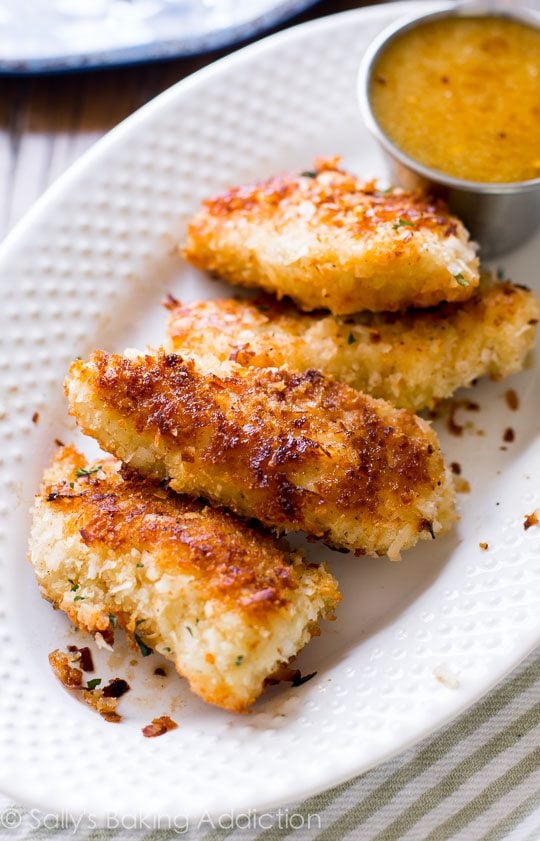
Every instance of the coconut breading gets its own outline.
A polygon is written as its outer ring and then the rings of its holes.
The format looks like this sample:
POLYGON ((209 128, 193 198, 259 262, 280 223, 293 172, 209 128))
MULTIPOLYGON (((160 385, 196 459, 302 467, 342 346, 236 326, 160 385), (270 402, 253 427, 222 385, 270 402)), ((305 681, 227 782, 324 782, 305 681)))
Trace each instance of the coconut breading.
POLYGON ((206 701, 232 711, 245 711, 263 691, 265 679, 297 653, 317 631, 318 620, 330 617, 340 598, 337 583, 324 565, 305 564, 301 552, 295 552, 267 533, 250 526, 229 512, 209 507, 204 502, 177 495, 161 485, 124 470, 115 459, 89 463, 74 448, 68 447, 59 451, 45 477, 35 503, 29 555, 43 596, 66 613, 75 626, 112 642, 116 626, 123 628, 133 639, 173 660, 179 673, 188 679, 191 689, 206 701))
POLYGON ((230 376, 219 377, 190 361, 161 350, 155 354, 122 356, 96 351, 87 362, 78 359, 72 365, 66 381, 69 409, 83 431, 95 438, 103 448, 144 474, 169 482, 175 491, 204 497, 280 531, 303 531, 337 549, 398 558, 401 550, 446 531, 454 519, 454 492, 434 430, 417 416, 364 395, 313 370, 296 374, 279 369, 242 368, 230 376))
POLYGON ((365 183, 337 166, 339 158, 317 161, 313 173, 287 173, 256 183, 234 188, 205 202, 188 226, 183 256, 195 266, 213 273, 238 286, 259 287, 280 297, 288 295, 304 310, 327 308, 335 314, 349 314, 363 310, 393 311, 414 307, 429 307, 444 301, 463 301, 471 296, 479 281, 478 260, 464 225, 449 212, 443 202, 419 193, 408 193, 400 189, 378 190, 374 182, 365 183))
POLYGON ((201 360, 204 365, 220 372, 234 369, 237 365, 259 367, 285 366, 294 371, 317 368, 359 390, 413 411, 434 407, 438 402, 483 376, 500 379, 520 371, 533 344, 540 312, 539 301, 531 291, 508 282, 482 285, 473 298, 460 304, 443 304, 433 309, 410 311, 399 315, 364 313, 355 316, 341 317, 320 313, 301 313, 294 306, 269 297, 253 301, 229 299, 200 301, 183 306, 173 301, 169 303, 168 350, 201 360))

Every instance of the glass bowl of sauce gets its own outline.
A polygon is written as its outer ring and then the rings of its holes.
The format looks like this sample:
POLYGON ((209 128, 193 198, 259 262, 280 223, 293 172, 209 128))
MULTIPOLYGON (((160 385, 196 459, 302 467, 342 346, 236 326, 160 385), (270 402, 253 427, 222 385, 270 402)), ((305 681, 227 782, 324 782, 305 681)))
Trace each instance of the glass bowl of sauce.
POLYGON ((511 9, 495 11, 469 4, 459 6, 451 5, 438 12, 412 18, 386 29, 371 46, 361 64, 358 82, 359 99, 364 120, 383 148, 394 181, 408 189, 426 188, 446 198, 454 212, 460 215, 481 247, 483 257, 492 257, 511 250, 531 236, 540 224, 540 19, 532 11, 511 9))

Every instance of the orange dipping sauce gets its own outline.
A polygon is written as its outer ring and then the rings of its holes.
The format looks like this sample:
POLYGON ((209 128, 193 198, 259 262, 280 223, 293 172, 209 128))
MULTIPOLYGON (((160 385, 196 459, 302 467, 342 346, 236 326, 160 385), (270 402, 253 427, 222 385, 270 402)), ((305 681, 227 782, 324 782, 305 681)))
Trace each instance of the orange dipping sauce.
POLYGON ((448 16, 418 24, 395 37, 381 53, 373 69, 370 99, 375 118, 389 139, 405 153, 427 167, 463 180, 495 183, 524 181, 540 177, 540 29, 512 19, 497 16, 475 17, 448 16))

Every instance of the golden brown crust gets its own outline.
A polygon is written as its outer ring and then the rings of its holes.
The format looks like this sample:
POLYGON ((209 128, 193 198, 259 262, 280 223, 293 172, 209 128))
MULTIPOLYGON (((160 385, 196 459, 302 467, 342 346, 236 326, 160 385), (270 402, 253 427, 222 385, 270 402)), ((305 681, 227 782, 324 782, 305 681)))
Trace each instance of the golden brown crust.
POLYGON ((464 227, 442 202, 419 193, 407 193, 402 190, 379 191, 373 182, 365 183, 339 168, 336 159, 317 161, 315 171, 307 174, 287 173, 253 184, 233 188, 205 202, 188 227, 184 256, 196 266, 214 273, 237 285, 257 287, 282 295, 289 295, 304 309, 327 308, 337 314, 364 310, 397 310, 412 306, 431 306, 443 300, 466 300, 478 284, 478 263, 464 227))
POLYGON ((46 481, 41 492, 43 500, 65 516, 75 517, 76 526, 84 545, 91 547, 125 553, 128 559, 131 549, 152 551, 161 573, 186 572, 203 581, 209 598, 216 596, 221 600, 231 600, 239 610, 258 612, 258 617, 286 602, 297 585, 298 569, 291 565, 286 550, 274 538, 223 509, 213 509, 202 501, 175 494, 156 481, 145 479, 126 469, 121 470, 118 462, 109 459, 87 464, 84 458, 70 447, 66 447, 57 457, 54 468, 63 476, 57 481, 46 481), (89 471, 90 475, 80 475, 81 470, 89 471))
MULTIPOLYGON (((304 564, 302 554, 221 510, 212 510, 194 500, 175 496, 158 484, 121 472, 119 462, 109 459, 89 463, 71 447, 60 450, 46 474, 33 511, 29 556, 43 597, 67 614, 75 626, 94 635, 97 644, 113 646, 116 628, 122 628, 144 657, 154 651, 173 661, 178 672, 187 678, 193 691, 206 701, 232 711, 245 711, 263 691, 266 678, 292 659, 310 639, 322 618, 331 618, 340 597, 337 582, 323 565, 304 564)), ((115 715, 112 704, 129 687, 109 685, 82 693, 85 700, 110 717, 115 715)), ((65 659, 54 654, 51 663, 65 683, 83 689, 81 669, 74 670, 65 659)), ((92 665, 82 659, 83 649, 77 649, 78 666, 92 665)))
POLYGON ((201 301, 182 306, 174 299, 169 302, 168 349, 195 358, 217 371, 233 370, 235 366, 268 367, 285 365, 290 371, 316 367, 359 390, 387 400, 397 406, 417 411, 450 396, 458 389, 485 375, 500 379, 520 370, 533 343, 540 311, 539 301, 531 291, 508 282, 493 283, 487 278, 471 300, 458 304, 443 304, 433 309, 410 311, 398 315, 389 313, 362 313, 355 316, 340 317, 322 313, 301 313, 293 304, 267 297, 254 301, 230 299, 201 301))
POLYGON ((403 221, 399 227, 428 228, 448 237, 457 232, 457 220, 452 218, 445 203, 421 193, 409 193, 399 190, 378 190, 374 180, 363 182, 338 166, 339 158, 330 159, 317 159, 313 172, 304 174, 298 173, 283 173, 251 184, 233 187, 221 194, 203 202, 203 207, 210 215, 230 219, 232 214, 241 215, 250 221, 275 218, 276 208, 286 214, 290 208, 295 213, 300 191, 303 199, 311 203, 314 210, 313 223, 348 229, 359 237, 376 230, 381 223, 403 221), (322 179, 317 176, 328 172, 333 178, 322 179))
POLYGON ((194 363, 166 353, 132 359, 97 351, 88 363, 74 362, 66 383, 71 410, 83 429, 111 451, 144 472, 170 479, 175 490, 203 496, 278 529, 303 530, 338 548, 352 549, 358 553, 386 552, 396 534, 406 523, 409 533, 403 545, 412 545, 423 531, 441 531, 452 518, 452 501, 437 438, 427 424, 412 414, 363 395, 312 370, 296 374, 274 369, 242 369, 238 374, 221 378, 198 370, 194 363))

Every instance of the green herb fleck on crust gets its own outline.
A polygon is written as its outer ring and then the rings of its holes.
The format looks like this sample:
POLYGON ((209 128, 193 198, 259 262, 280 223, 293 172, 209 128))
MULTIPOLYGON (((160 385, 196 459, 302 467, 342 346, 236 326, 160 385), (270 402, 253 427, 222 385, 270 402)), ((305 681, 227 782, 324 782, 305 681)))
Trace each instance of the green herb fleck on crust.
POLYGON ((101 465, 96 466, 96 467, 89 470, 85 468, 81 467, 76 469, 75 474, 77 478, 85 477, 89 476, 98 472, 102 469, 101 465))
POLYGON ((136 642, 143 657, 151 655, 153 651, 150 647, 145 644, 138 634, 134 634, 135 643, 136 642))
POLYGON ((393 229, 396 230, 400 228, 405 226, 410 227, 414 227, 414 223, 408 220, 401 217, 399 217, 396 223, 393 224, 393 229))

